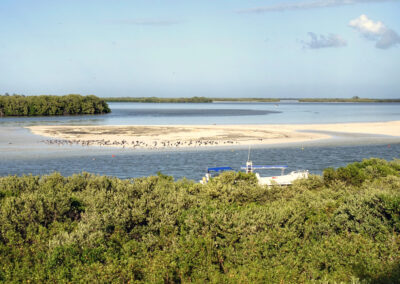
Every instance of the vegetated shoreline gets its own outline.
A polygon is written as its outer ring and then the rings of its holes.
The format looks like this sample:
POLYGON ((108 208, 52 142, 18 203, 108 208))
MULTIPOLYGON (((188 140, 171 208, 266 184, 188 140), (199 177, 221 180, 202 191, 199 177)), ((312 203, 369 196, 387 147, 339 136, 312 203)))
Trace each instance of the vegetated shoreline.
POLYGON ((336 98, 303 98, 298 100, 300 101, 298 102, 311 102, 330 103, 334 103, 338 102, 339 103, 343 102, 356 103, 400 103, 400 99, 375 99, 361 98, 353 99, 355 98, 350 99, 336 98))
POLYGON ((103 99, 108 102, 125 102, 148 103, 212 103, 217 101, 220 102, 232 102, 230 101, 239 102, 279 102, 281 99, 269 98, 218 98, 196 97, 167 98, 153 97, 107 97, 103 99))
POLYGON ((279 144, 284 143, 299 143, 331 138, 334 132, 346 133, 350 135, 367 134, 379 136, 385 135, 395 137, 400 137, 400 121, 393 121, 389 122, 345 123, 323 124, 260 125, 175 125, 97 126, 32 126, 26 127, 34 134, 51 138, 43 142, 65 145, 79 144, 85 146, 107 146, 140 149, 192 148, 201 147, 212 147, 279 144))
POLYGON ((78 115, 103 114, 111 112, 111 110, 105 101, 93 95, 84 96, 73 94, 62 96, 46 95, 34 96, 12 95, 13 96, 5 95, 0 96, 0 117, 7 117, 16 116, 20 117, 43 116, 57 116, 78 115))
POLYGON ((104 100, 108 102, 124 102, 147 103, 207 103, 230 102, 243 102, 256 103, 258 102, 263 103, 267 102, 274 103, 278 103, 288 101, 295 101, 301 103, 315 102, 318 103, 384 103, 400 103, 400 99, 387 99, 353 98, 219 98, 197 97, 166 98, 154 97, 105 97, 104 100))
POLYGON ((311 175, 309 179, 296 181, 292 186, 260 187, 254 175, 227 171, 204 185, 185 179, 174 181, 172 177, 162 175, 124 180, 116 178, 85 173, 64 177, 57 173, 42 176, 0 177, 0 281, 5 282, 91 282, 95 279, 100 282, 229 283, 306 283, 314 281, 335 282, 396 283, 400 277, 400 160, 388 161, 377 159, 369 159, 336 169, 325 169, 322 176, 311 175))

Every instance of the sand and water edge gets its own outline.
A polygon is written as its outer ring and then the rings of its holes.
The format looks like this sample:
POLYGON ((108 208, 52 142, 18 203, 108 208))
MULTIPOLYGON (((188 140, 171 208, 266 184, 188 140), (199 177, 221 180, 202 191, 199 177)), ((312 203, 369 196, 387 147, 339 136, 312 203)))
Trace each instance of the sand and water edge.
POLYGON ((25 127, 34 134, 49 138, 43 142, 51 144, 63 144, 89 146, 95 146, 116 147, 138 149, 159 149, 219 147, 234 146, 286 144, 297 143, 305 143, 330 139, 337 133, 344 134, 355 139, 361 135, 396 138, 400 138, 400 121, 383 122, 342 123, 322 124, 291 124, 213 125, 149 125, 81 126, 69 126, 65 125, 59 126, 51 125, 31 126, 25 127))

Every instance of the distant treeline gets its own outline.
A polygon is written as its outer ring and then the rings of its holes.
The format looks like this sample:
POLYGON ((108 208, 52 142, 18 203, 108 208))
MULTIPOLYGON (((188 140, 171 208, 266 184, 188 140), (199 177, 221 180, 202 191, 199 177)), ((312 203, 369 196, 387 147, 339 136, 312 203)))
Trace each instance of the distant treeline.
POLYGON ((254 174, 227 172, 203 185, 185 179, 175 182, 172 177, 163 175, 125 180, 85 173, 64 177, 57 173, 44 176, 0 177, 0 283, 7 283, 254 283, 400 283, 400 160, 388 161, 377 159, 369 159, 337 169, 326 169, 321 176, 311 175, 309 179, 296 181, 291 187, 284 186, 260 187, 254 174))
POLYGON ((105 101, 110 102, 127 102, 148 103, 211 103, 213 100, 210 98, 202 97, 180 98, 170 98, 148 97, 119 97, 113 98, 115 97, 111 97, 107 98, 104 98, 105 101))
POLYGON ((379 103, 389 103, 400 102, 400 99, 372 99, 355 97, 347 99, 345 98, 311 98, 293 99, 271 98, 212 98, 202 97, 180 98, 170 98, 148 97, 109 97, 104 99, 105 101, 110 102, 126 102, 149 103, 202 103, 225 102, 269 102, 278 103, 283 100, 292 100, 300 102, 320 102, 324 103, 335 102, 340 102, 379 103))
POLYGON ((149 103, 210 103, 218 101, 228 102, 279 102, 281 99, 259 98, 213 98, 201 97, 179 98, 170 98, 148 97, 120 97, 112 98, 114 97, 103 98, 108 102, 126 102, 149 103))
POLYGON ((227 102, 280 102, 281 99, 275 98, 212 98, 213 103, 214 102, 218 101, 227 102))
POLYGON ((328 102, 350 102, 355 103, 353 102, 364 103, 399 103, 400 99, 378 99, 358 98, 353 98, 349 99, 341 98, 302 98, 304 99, 299 99, 299 102, 323 102, 321 103, 328 102))
POLYGON ((70 95, 60 96, 42 95, 38 96, 8 95, 4 95, 0 96, 0 116, 44 116, 67 115, 99 114, 101 114, 112 112, 105 101, 93 95, 85 96, 72 94, 70 95))

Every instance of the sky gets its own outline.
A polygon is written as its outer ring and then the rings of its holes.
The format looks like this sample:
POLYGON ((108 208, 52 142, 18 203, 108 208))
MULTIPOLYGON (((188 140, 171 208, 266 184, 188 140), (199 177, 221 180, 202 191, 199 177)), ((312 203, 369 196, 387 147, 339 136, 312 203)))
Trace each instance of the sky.
POLYGON ((350 98, 354 96, 369 98, 400 98, 400 0, 166 0, 0 0, 0 94, 13 93, 29 95, 48 94, 60 95, 73 93, 92 94, 102 97, 149 97, 190 97, 195 96, 218 97, 317 98, 350 98))

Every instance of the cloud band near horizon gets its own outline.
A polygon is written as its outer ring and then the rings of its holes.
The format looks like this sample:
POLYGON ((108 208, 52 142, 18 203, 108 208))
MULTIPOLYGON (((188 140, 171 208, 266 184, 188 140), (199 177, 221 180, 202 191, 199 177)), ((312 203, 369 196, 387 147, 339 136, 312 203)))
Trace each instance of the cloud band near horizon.
POLYGON ((313 1, 309 1, 293 3, 280 3, 282 4, 246 9, 238 10, 237 13, 244 14, 258 14, 272 12, 278 12, 299 10, 303 10, 319 8, 323 8, 340 6, 361 4, 366 3, 374 3, 393 2, 399 0, 317 0, 313 1))

